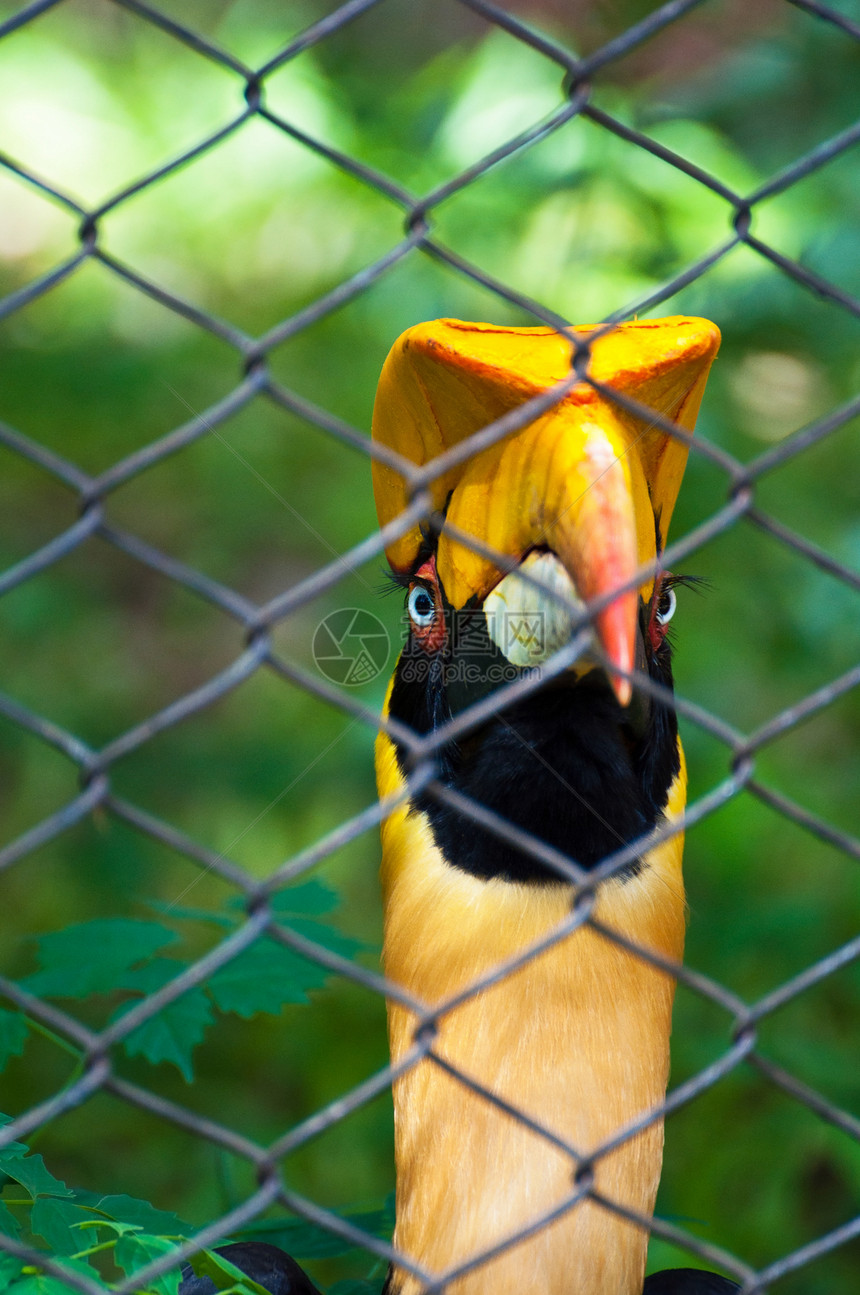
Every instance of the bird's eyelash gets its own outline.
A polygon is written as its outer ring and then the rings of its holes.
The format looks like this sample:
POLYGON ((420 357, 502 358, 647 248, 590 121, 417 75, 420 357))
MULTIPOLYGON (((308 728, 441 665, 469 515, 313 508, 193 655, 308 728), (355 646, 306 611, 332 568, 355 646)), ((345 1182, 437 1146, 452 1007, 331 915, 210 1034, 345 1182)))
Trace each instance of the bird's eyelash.
POLYGON ((690 588, 701 595, 705 594, 711 590, 712 582, 709 578, 685 574, 667 573, 664 577, 664 583, 668 588, 685 587, 690 588))
POLYGON ((380 573, 382 577, 381 594, 389 594, 395 590, 408 590, 419 570, 435 552, 436 548, 435 541, 429 541, 424 537, 411 569, 406 571, 399 572, 388 568, 383 568, 380 573))
POLYGON ((408 589, 412 579, 410 572, 396 572, 387 567, 380 570, 381 583, 377 590, 380 595, 387 596, 398 590, 402 591, 408 589))

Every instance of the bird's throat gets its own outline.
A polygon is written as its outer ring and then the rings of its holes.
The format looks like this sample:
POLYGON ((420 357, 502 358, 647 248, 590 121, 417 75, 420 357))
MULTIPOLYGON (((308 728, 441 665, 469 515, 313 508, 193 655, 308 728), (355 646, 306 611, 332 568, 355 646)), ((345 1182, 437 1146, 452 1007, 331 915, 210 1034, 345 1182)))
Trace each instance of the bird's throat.
MULTIPOLYGON (((662 1156, 662 1124, 656 1121, 578 1174, 585 1159, 631 1123, 659 1106, 666 1089, 673 980, 589 926, 574 929, 514 972, 440 1016, 433 1050, 394 1085, 397 1189, 396 1247, 428 1273, 453 1273, 525 1228, 535 1232, 448 1284, 453 1295, 519 1295, 531 1289, 545 1295, 640 1295, 648 1233, 598 1202, 598 1196, 648 1219, 653 1209, 662 1156), (531 1128, 492 1099, 528 1116, 531 1128), (472 1089, 450 1072, 454 1069, 475 1083, 472 1089), (560 1215, 546 1227, 536 1226, 557 1211, 560 1215)), ((570 920, 571 891, 561 884, 539 887, 471 876, 445 863, 425 817, 402 807, 382 827, 386 974, 431 1008, 443 1003, 570 920)), ((603 924, 661 956, 681 959, 684 927, 680 837, 650 851, 638 875, 602 886, 595 913, 603 924)), ((393 1002, 388 1008, 391 1051, 394 1065, 413 1047, 417 1016, 393 1002)), ((399 776, 393 747, 382 737, 377 755, 380 791, 392 791, 399 776)), ((391 1290, 416 1295, 422 1284, 402 1270, 394 1270, 391 1290)), ((669 800, 669 815, 683 806, 683 767, 669 800)))

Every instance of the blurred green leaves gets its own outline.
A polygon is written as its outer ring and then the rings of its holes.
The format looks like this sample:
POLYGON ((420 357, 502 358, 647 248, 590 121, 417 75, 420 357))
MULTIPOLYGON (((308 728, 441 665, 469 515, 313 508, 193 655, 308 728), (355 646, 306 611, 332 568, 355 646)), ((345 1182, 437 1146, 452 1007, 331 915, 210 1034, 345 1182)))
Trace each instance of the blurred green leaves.
POLYGON ((153 923, 128 919, 99 919, 43 935, 38 941, 39 970, 23 981, 24 987, 38 996, 80 997, 125 987, 126 974, 138 963, 149 962, 162 948, 176 940, 175 933, 153 923))
MULTIPOLYGON (((402 237, 403 207, 259 118, 102 217, 100 245, 155 286, 257 336, 390 252, 402 237)), ((458 255, 577 323, 628 310, 732 236, 732 204, 662 160, 586 120, 574 120, 435 206, 432 235, 458 255)), ((266 77, 265 100, 275 117, 422 196, 564 104, 561 67, 452 4, 385 1, 266 77)), ((787 3, 744 7, 710 0, 593 78, 594 103, 745 195, 855 119, 860 47, 836 28, 787 3)), ((84 205, 99 205, 244 112, 243 81, 118 5, 58 5, 0 43, 0 147, 84 205)), ((268 1143, 385 1064, 383 1002, 339 979, 323 994, 324 969, 265 937, 131 1034, 117 1063, 133 1079, 268 1143)), ((114 491, 105 501, 107 520, 262 604, 376 530, 366 459, 262 398, 214 432, 114 491)), ((4 875, 4 904, 24 940, 5 949, 3 970, 96 1028, 119 1017, 242 924, 233 887, 175 850, 109 815, 81 822, 4 875)), ((1 324, 0 418, 89 471, 98 473, 221 400, 244 376, 241 354, 92 259, 63 283, 1 324)), ((114 791, 262 879, 373 800, 371 730, 263 671, 236 692, 122 758, 111 770, 114 791)), ((243 650, 245 628, 191 592, 95 539, 4 598, 4 689, 98 748, 210 678, 243 650)), ((684 569, 711 578, 705 598, 680 593, 675 656, 679 692, 747 733, 857 661, 855 592, 744 520, 685 558, 684 569)), ((752 1074, 732 1076, 670 1120, 660 1211, 763 1263, 841 1223, 857 1209, 858 1148, 752 1074)), ((746 794, 688 833, 689 962, 753 1002, 856 933, 856 878, 846 857, 746 794)), ((724 331, 697 433, 746 463, 854 395, 860 376, 860 324, 847 310, 814 295, 743 245, 654 310, 707 315, 724 331)), ((246 1167, 125 1105, 99 1098, 50 1125, 43 1149, 51 1168, 88 1192, 37 1195, 34 1216, 56 1253, 72 1253, 74 1210, 164 1238, 187 1229, 121 1200, 131 1190, 203 1223, 254 1189, 246 1167)), ((365 291, 270 351, 273 378, 366 431, 383 356, 403 328, 438 315, 532 324, 528 313, 416 250, 365 291)), ((860 290, 859 171, 853 150, 756 207, 751 232, 850 293, 860 290)), ((852 566, 859 554, 856 419, 756 482, 757 506, 852 566)), ((758 753, 756 776, 846 831, 857 831, 857 701, 850 694, 758 753)), ((804 994, 762 1026, 762 1048, 832 1100, 860 1110, 854 1040, 860 987, 848 968, 804 994)), ((276 895, 277 916, 298 933, 347 958, 380 941, 375 831, 336 850, 315 879, 276 895)), ((290 1183, 332 1208, 384 1199, 392 1182, 391 1107, 380 1101, 288 1158, 290 1183)), ((30 283, 77 249, 78 216, 0 170, 0 294, 30 283)), ((9 566, 76 521, 77 499, 43 470, 0 448, 0 565, 9 566)), ((175 0, 164 9, 257 66, 329 9, 317 4, 175 0)), ((78 793, 78 770, 31 735, 2 720, 0 766, 11 838, 78 793)), ((0 1048, 10 1109, 28 1109, 78 1073, 66 1046, 12 1008, 0 1010, 0 1048)), ((282 656, 313 670, 309 647, 319 621, 338 606, 364 606, 385 617, 396 646, 399 609, 377 599, 379 558, 285 620, 273 636, 282 656)), ((515 10, 585 54, 655 8, 647 3, 538 7, 525 0, 515 10)), ((682 1081, 728 1045, 726 1015, 679 991, 673 1040, 673 1083, 682 1081)), ((325 1280, 365 1274, 367 1261, 294 1220, 263 1219, 260 1233, 320 1265, 325 1280)), ((693 449, 670 538, 684 537, 725 503, 732 483, 693 449)), ((827 1295, 856 1288, 857 1257, 846 1249, 779 1283, 786 1295, 827 1295)), ((694 798, 727 777, 733 753, 695 724, 682 721, 694 798)), ((52 1291, 55 1280, 10 1265, 15 1281, 52 1291)), ((359 695, 378 708, 384 679, 359 695)))
MULTIPOLYGON (((310 991, 323 988, 330 977, 325 967, 264 935, 219 967, 199 987, 191 986, 128 1034, 123 1045, 129 1056, 141 1055, 152 1064, 171 1062, 189 1083, 194 1079, 192 1054, 216 1020, 216 1011, 251 1018, 262 1012, 277 1015, 285 1003, 308 1003, 310 991)), ((159 922, 116 918, 91 920, 42 935, 36 942, 37 971, 21 979, 22 988, 41 997, 84 999, 99 996, 127 998, 126 1005, 114 1010, 111 1020, 119 1020, 139 998, 161 990, 191 966, 191 961, 164 956, 163 949, 180 941, 179 933, 159 922)), ((274 913, 302 938, 345 958, 353 957, 363 945, 329 926, 299 914, 329 912, 337 903, 336 893, 315 879, 278 893, 274 913)), ((5 1060, 24 1051, 28 1025, 25 1015, 4 1012, 0 1018, 0 1041, 4 1042, 5 1060)), ((226 936, 241 925, 242 914, 233 900, 221 914, 179 909, 175 915, 182 923, 202 921, 216 926, 226 936)))

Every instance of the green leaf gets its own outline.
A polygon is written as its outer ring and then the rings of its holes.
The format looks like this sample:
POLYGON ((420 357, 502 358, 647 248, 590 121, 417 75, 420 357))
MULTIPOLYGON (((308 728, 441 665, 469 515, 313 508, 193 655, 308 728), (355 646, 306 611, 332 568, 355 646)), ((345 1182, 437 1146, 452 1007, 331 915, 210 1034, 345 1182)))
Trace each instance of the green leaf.
POLYGON ((8 1289, 11 1295, 69 1295, 73 1289, 57 1278, 44 1273, 29 1275, 20 1280, 13 1282, 8 1289))
POLYGON ((98 919, 42 935, 38 941, 39 970, 21 982, 32 993, 57 997, 81 997, 89 994, 109 992, 122 986, 125 974, 137 963, 150 958, 161 949, 177 940, 177 935, 158 923, 133 919, 98 919))
POLYGON ((336 910, 340 902, 340 897, 337 891, 319 879, 311 879, 306 882, 286 888, 273 894, 270 901, 272 909, 279 917, 290 916, 316 916, 336 910))
POLYGON ((112 1220, 138 1227, 150 1234, 170 1237, 191 1235, 195 1230, 193 1226, 172 1213, 158 1209, 147 1202, 124 1194, 106 1195, 75 1189, 75 1201, 100 1212, 112 1220))
MULTIPOLYGON (((285 1003, 308 1003, 308 991, 323 988, 332 973, 324 967, 270 938, 263 936, 231 961, 214 973, 206 984, 220 1010, 249 1018, 260 1012, 276 1015, 285 1003)), ((302 936, 346 957, 351 957, 363 944, 332 928, 308 919, 297 919, 290 924, 302 936)))
POLYGON ((41 1195, 70 1197, 74 1194, 63 1182, 55 1178, 47 1169, 41 1155, 35 1154, 22 1155, 9 1153, 9 1149, 5 1149, 0 1155, 0 1167, 5 1174, 26 1189, 34 1199, 41 1195))
MULTIPOLYGON (((164 1061, 175 1065, 189 1084, 193 1078, 192 1053, 194 1048, 203 1038, 214 1017, 211 1004, 201 989, 192 989, 185 992, 177 1001, 166 1007, 155 1016, 131 1032, 124 1042, 124 1047, 129 1056, 142 1055, 154 1065, 164 1061)), ((130 1010, 127 1005, 113 1019, 118 1019, 130 1010)))
POLYGON ((34 1202, 31 1212, 30 1230, 44 1238, 53 1253, 64 1256, 75 1254, 87 1247, 86 1235, 79 1227, 80 1223, 92 1220, 92 1211, 76 1201, 43 1195, 34 1202))
MULTIPOLYGON (((317 1225, 301 1219, 267 1219, 259 1222, 241 1231, 241 1238, 263 1240, 278 1246, 298 1260, 338 1257, 353 1253, 361 1248, 349 1241, 317 1225)), ((381 1209, 345 1215, 347 1221, 374 1236, 389 1239, 393 1228, 393 1220, 387 1207, 381 1209)))
MULTIPOLYGON (((194 1076, 191 1057, 194 1046, 204 1037, 206 1029, 214 1018, 207 996, 199 989, 189 989, 178 999, 130 1034, 123 1044, 129 1056, 141 1055, 154 1064, 165 1060, 177 1066, 188 1083, 194 1076)), ((122 978, 122 987, 145 994, 156 992, 186 969, 188 964, 175 959, 161 958, 156 962, 126 971, 122 978)), ((132 1004, 125 1004, 111 1019, 118 1020, 132 1008, 132 1004)))
POLYGON ((308 1003, 307 990, 324 986, 328 973, 318 966, 314 966, 288 949, 262 936, 258 941, 240 953, 229 963, 218 969, 207 982, 207 987, 221 1012, 232 1012, 247 1019, 261 1012, 277 1014, 285 1003, 308 1003))
MULTIPOLYGON (((171 1253, 177 1249, 176 1243, 160 1237, 138 1232, 125 1232, 118 1240, 113 1252, 114 1260, 127 1276, 155 1259, 171 1253)), ((161 1295, 177 1295, 178 1287, 181 1276, 178 1264, 176 1268, 155 1279, 143 1289, 157 1291, 161 1295)))
POLYGON ((236 1290, 245 1291, 253 1291, 257 1295, 268 1295, 267 1289, 255 1281, 224 1256, 211 1250, 204 1250, 193 1257, 192 1266, 197 1277, 209 1277, 218 1291, 236 1290))
POLYGON ((11 1057, 21 1055, 24 1049, 29 1030, 29 1024, 23 1013, 17 1012, 10 1012, 0 1009, 0 1072, 4 1069, 6 1064, 11 1057))
MULTIPOLYGON (((285 1003, 307 1003, 309 991, 324 987, 332 973, 322 965, 296 952, 275 940, 262 938, 215 974, 207 984, 221 1011, 231 1011, 246 1017, 262 1011, 276 1015, 285 1003)), ((306 919, 296 919, 290 924, 297 933, 345 957, 350 957, 364 946, 359 942, 328 926, 306 919)))
MULTIPOLYGON (((8 1288, 10 1295, 70 1295, 75 1288, 55 1277, 46 1273, 27 1274, 8 1288)), ((99 1283, 98 1274, 84 1261, 65 1258, 62 1263, 62 1267, 85 1276, 89 1281, 99 1283)))

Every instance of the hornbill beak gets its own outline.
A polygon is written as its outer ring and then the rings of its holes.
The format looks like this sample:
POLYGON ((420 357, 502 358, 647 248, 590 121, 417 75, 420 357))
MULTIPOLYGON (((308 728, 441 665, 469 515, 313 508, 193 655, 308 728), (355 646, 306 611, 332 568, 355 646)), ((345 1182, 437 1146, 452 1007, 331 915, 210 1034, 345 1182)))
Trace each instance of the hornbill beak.
MULTIPOLYGON (((647 604, 654 589, 653 574, 635 588, 638 567, 653 564, 666 533, 686 462, 688 446, 651 421, 630 412, 584 380, 533 421, 440 473, 429 485, 433 508, 445 520, 435 557, 436 572, 452 610, 485 606, 489 637, 515 665, 537 664, 564 640, 563 604, 568 601, 568 628, 575 626, 583 604, 597 600, 592 625, 618 701, 627 706, 633 693, 629 676, 636 665, 640 594, 647 604), (518 565, 532 553, 548 550, 557 560, 532 564, 532 575, 556 592, 542 597, 525 581, 516 582, 486 551, 487 547, 518 565), (510 628, 533 619, 537 612, 551 630, 529 655, 510 628), (474 538, 485 551, 470 548, 457 534, 474 538), (504 639, 497 615, 506 610, 504 639)), ((443 320, 412 327, 393 347, 381 374, 374 414, 373 437, 418 466, 427 465, 481 429, 570 377, 573 351, 571 341, 550 328, 516 329, 443 320)), ((708 372, 719 345, 718 328, 703 319, 677 317, 624 324, 596 337, 590 349, 588 376, 687 432, 693 431, 708 372)), ((391 522, 409 505, 408 483, 394 468, 376 461, 372 476, 380 525, 391 522)), ((417 525, 390 543, 386 551, 393 570, 406 578, 416 572, 428 530, 417 525)), ((575 327, 576 334, 586 345, 597 326, 575 327)))

